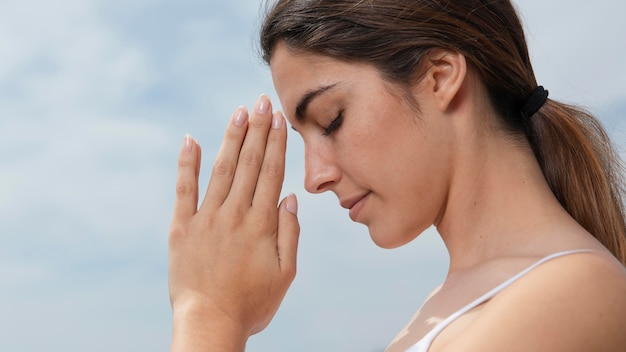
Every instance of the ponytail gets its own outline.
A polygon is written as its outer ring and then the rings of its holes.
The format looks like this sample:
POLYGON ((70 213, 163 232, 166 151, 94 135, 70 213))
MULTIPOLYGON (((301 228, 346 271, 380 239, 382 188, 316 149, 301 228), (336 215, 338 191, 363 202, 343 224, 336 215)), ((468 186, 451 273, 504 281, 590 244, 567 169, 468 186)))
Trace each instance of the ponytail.
POLYGON ((526 134, 550 187, 563 207, 589 232, 611 251, 622 264, 626 265, 626 228, 623 198, 625 189, 622 162, 600 122, 589 113, 575 107, 549 100, 533 117, 529 119, 526 134))

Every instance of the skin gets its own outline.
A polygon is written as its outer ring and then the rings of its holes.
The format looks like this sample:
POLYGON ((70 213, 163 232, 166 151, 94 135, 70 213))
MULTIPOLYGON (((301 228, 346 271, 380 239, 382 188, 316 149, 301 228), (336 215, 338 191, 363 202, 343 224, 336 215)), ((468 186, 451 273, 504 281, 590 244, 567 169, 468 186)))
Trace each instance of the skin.
MULTIPOLYGON (((342 206, 350 208, 351 219, 367 225, 373 242, 387 249, 409 242, 430 225, 436 226, 450 254, 450 269, 446 279, 387 348, 389 352, 406 350, 448 315, 550 253, 575 249, 592 249, 588 252, 565 256, 546 262, 488 301, 453 322, 436 338, 429 351, 622 351, 626 341, 626 270, 604 247, 572 219, 553 196, 527 143, 502 132, 481 82, 468 67, 462 55, 441 49, 431 53, 421 80, 407 88, 387 82, 373 66, 294 51, 279 43, 270 63, 274 84, 289 122, 303 138, 305 146, 305 187, 310 193, 335 192, 342 206), (341 124, 332 123, 341 111, 341 124)), ((170 236, 170 291, 174 316, 173 351, 243 351, 247 337, 267 326, 295 274, 298 226, 294 210, 295 199, 292 195, 276 207, 283 175, 286 132, 281 113, 274 113, 275 129, 269 112, 252 114, 242 127, 230 123, 203 203, 196 212, 199 157, 199 148, 193 140, 187 140, 180 157, 176 208, 170 236)))
POLYGON ((200 146, 190 137, 186 135, 179 157, 179 168, 176 186, 176 201, 169 237, 169 279, 170 297, 173 313, 173 333, 171 351, 243 351, 248 337, 266 327, 275 313, 295 275, 296 269, 296 252, 299 230, 296 214, 297 202, 293 195, 286 197, 277 208, 284 172, 286 129, 282 113, 272 113, 268 96, 261 96, 251 117, 244 108, 238 109, 232 117, 216 160, 204 200, 198 209, 198 176, 200 164, 200 146))
POLYGON ((444 130, 445 125, 435 120, 414 118, 415 113, 408 104, 403 103, 400 92, 390 92, 390 86, 382 81, 377 71, 363 65, 337 65, 322 58, 306 55, 302 61, 291 62, 292 56, 283 55, 280 47, 271 65, 276 89, 292 125, 303 137, 305 149, 305 188, 310 193, 334 192, 342 206, 349 207, 357 200, 364 198, 350 212, 356 221, 366 225, 374 242, 384 248, 392 248, 407 243, 432 224, 440 214, 440 205, 445 199, 445 184, 449 181, 448 164, 437 162, 446 158, 453 136, 444 130), (326 86, 334 86, 311 100, 305 114, 299 121, 293 117, 300 98, 308 91, 315 91, 326 86), (344 117, 341 127, 326 137, 323 130, 341 113, 344 117), (324 74, 318 74, 318 70, 323 70, 324 74), (395 150, 410 151, 400 153, 395 150))

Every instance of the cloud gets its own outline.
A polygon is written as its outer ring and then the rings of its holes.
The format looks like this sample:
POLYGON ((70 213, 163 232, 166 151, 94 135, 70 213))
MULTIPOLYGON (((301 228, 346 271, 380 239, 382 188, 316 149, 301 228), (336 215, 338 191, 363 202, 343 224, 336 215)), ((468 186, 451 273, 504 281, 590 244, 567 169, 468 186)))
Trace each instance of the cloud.
MULTIPOLYGON (((0 126, 0 262, 3 281, 0 287, 5 318, 0 326, 6 333, 0 343, 1 350, 107 350, 113 344, 117 348, 145 345, 157 325, 149 321, 155 314, 137 315, 140 310, 167 313, 167 300, 163 246, 172 198, 170 189, 163 189, 164 185, 172 185, 175 156, 180 140, 172 138, 166 126, 152 124, 147 113, 132 103, 159 79, 149 57, 99 18, 101 2, 68 1, 58 2, 22 1, 2 3, 0 9, 0 126), (150 267, 160 269, 156 279, 150 267)), ((168 331, 165 319, 160 330, 168 331)), ((160 345, 167 344, 167 336, 160 345)))
MULTIPOLYGON (((211 3, 203 1, 168 2, 163 0, 61 1, 26 0, 0 3, 0 215, 0 308, 4 313, 0 350, 51 351, 164 350, 169 342, 170 316, 167 294, 166 236, 172 205, 176 158, 183 134, 190 131, 203 145, 204 165, 201 176, 206 181, 228 117, 239 104, 252 105, 261 92, 270 93, 279 109, 268 70, 260 63, 255 51, 259 3, 252 0, 211 3)), ((333 195, 307 195, 303 190, 303 145, 296 133, 289 133, 288 168, 283 193, 297 192, 300 202, 301 235, 298 277, 270 328, 249 341, 250 351, 287 351, 366 350, 385 345, 406 322, 429 291, 440 282, 446 272, 446 251, 432 229, 409 245, 389 252, 372 244, 365 228, 351 223, 333 195)), ((531 0, 520 5, 530 29, 529 39, 540 82, 550 89, 552 96, 581 102, 599 111, 605 120, 622 130, 625 72, 620 60, 626 49, 616 44, 625 30, 614 4, 606 0, 590 4, 531 0)))

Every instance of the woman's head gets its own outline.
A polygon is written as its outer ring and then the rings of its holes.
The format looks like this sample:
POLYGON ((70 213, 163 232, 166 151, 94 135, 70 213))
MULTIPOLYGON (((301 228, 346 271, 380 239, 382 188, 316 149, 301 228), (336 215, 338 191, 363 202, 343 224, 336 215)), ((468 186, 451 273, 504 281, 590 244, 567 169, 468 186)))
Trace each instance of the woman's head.
MULTIPOLYGON (((476 77, 486 93, 486 101, 506 133, 518 140, 523 136, 528 141, 552 190, 563 206, 579 223, 595 236, 626 264, 626 231, 622 200, 624 192, 623 176, 620 161, 600 124, 594 117, 579 109, 550 100, 533 116, 523 117, 520 110, 537 86, 530 60, 522 26, 510 0, 471 0, 465 1, 435 0, 278 0, 269 11, 261 30, 261 46, 263 58, 271 65, 277 48, 286 48, 290 53, 302 55, 315 55, 353 64, 362 64, 375 68, 390 86, 408 91, 422 80, 424 74, 433 62, 432 55, 438 50, 458 53, 464 57, 470 74, 476 77)), ((410 99, 412 95, 404 93, 405 100, 420 111, 421 106, 410 99)))
MULTIPOLYGON (((349 215, 353 220, 367 225, 374 242, 384 248, 396 247, 408 242, 438 220, 445 204, 448 186, 451 182, 450 156, 455 155, 455 125, 465 119, 451 119, 447 113, 452 101, 461 89, 466 89, 466 65, 462 55, 441 50, 434 54, 432 66, 411 93, 415 104, 407 104, 405 92, 382 77, 380 71, 368 64, 342 61, 323 55, 289 51, 283 43, 278 43, 271 65, 274 84, 286 115, 304 140, 305 188, 312 193, 331 191, 336 194, 342 207, 350 209, 349 215), (438 89, 434 92, 428 88, 436 85, 438 89), (414 105, 420 108, 418 113, 414 105)), ((464 104, 455 102, 455 110, 463 110, 464 104)))
POLYGON ((374 66, 391 82, 407 86, 419 80, 423 71, 424 58, 435 49, 441 48, 459 52, 465 56, 469 65, 480 77, 488 91, 491 103, 510 131, 522 131, 520 108, 536 86, 522 27, 512 4, 507 0, 490 1, 406 0, 290 0, 277 2, 269 14, 263 26, 261 36, 261 48, 264 59, 269 63, 278 42, 285 43, 291 50, 319 54, 346 61, 366 63, 374 66))

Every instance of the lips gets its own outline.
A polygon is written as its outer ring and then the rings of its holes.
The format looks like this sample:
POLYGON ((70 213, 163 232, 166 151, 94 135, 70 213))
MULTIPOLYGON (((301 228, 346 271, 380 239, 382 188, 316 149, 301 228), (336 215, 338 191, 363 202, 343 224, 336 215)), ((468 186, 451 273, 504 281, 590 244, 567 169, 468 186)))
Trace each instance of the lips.
POLYGON ((340 202, 341 207, 345 208, 346 209, 350 209, 359 201, 367 195, 365 194, 364 194, 341 201, 340 202))
POLYGON ((371 192, 367 192, 358 196, 352 197, 344 200, 339 203, 342 207, 350 210, 349 214, 351 219, 355 222, 359 213, 363 206, 364 202, 366 198, 371 192))

